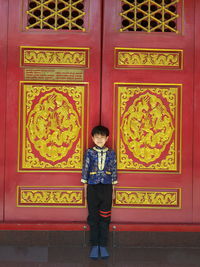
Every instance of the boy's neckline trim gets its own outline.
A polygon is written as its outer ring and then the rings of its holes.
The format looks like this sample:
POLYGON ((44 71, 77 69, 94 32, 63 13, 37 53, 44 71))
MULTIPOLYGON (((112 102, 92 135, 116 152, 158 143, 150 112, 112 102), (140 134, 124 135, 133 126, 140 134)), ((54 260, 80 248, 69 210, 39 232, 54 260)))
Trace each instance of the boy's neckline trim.
POLYGON ((94 146, 93 149, 98 152, 104 152, 108 151, 108 148, 106 147, 101 148, 96 146, 94 146))

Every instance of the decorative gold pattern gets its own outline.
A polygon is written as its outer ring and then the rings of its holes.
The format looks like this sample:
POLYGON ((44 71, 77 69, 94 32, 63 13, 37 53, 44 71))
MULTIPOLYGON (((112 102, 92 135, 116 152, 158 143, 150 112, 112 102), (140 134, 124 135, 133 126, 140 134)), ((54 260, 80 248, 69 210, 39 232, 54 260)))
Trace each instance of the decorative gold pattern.
POLYGON ((79 30, 85 32, 84 21, 85 12, 84 11, 84 0, 47 0, 43 1, 39 0, 28 0, 28 7, 26 12, 28 16, 27 17, 27 24, 26 29, 42 29, 46 30, 50 29, 57 30, 79 30))
POLYGON ((77 187, 67 187, 69 188, 63 187, 52 188, 38 187, 20 187, 22 186, 18 187, 18 201, 17 206, 20 207, 26 206, 43 207, 84 207, 85 205, 85 200, 83 196, 83 188, 77 187))
POLYGON ((156 32, 172 32, 179 33, 177 26, 177 19, 179 18, 179 14, 177 14, 177 11, 179 0, 166 1, 156 0, 142 0, 144 1, 136 0, 122 0, 122 12, 120 13, 122 20, 121 27, 120 31, 133 31, 156 32))
POLYGON ((181 206, 181 190, 179 189, 169 189, 147 188, 127 188, 119 189, 117 187, 116 192, 116 198, 114 202, 114 207, 122 207, 137 208, 135 207, 144 208, 169 208, 167 209, 180 208, 181 206))
POLYGON ((183 51, 181 50, 166 50, 146 49, 124 48, 115 48, 116 62, 116 68, 149 68, 170 69, 182 69, 183 59, 183 51))
POLYGON ((139 96, 133 102, 133 103, 123 115, 122 120, 121 130, 124 142, 129 148, 133 155, 142 162, 148 163, 154 161, 160 157, 161 153, 165 150, 166 146, 170 141, 172 137, 174 130, 172 119, 169 113, 160 99, 154 95, 152 95, 148 92, 143 95, 139 96))
POLYGON ((37 171, 48 170, 73 170, 82 168, 82 161, 83 139, 84 114, 83 112, 85 95, 87 90, 86 84, 59 84, 45 83, 45 84, 30 82, 22 82, 23 117, 21 125, 21 131, 22 141, 20 145, 20 170, 33 170, 37 171))
POLYGON ((28 47, 22 46, 20 47, 21 51, 21 66, 63 66, 80 67, 84 68, 88 67, 89 48, 68 48, 40 47, 28 47))
POLYGON ((50 161, 55 162, 62 159, 67 154, 78 137, 80 129, 80 125, 78 115, 71 105, 66 97, 55 91, 51 91, 53 92, 48 93, 43 97, 41 97, 38 103, 34 107, 31 111, 28 116, 28 122, 27 126, 28 134, 29 138, 35 149, 39 152, 41 156, 50 161))
POLYGON ((95 147, 92 148, 98 152, 98 168, 99 170, 103 170, 105 166, 106 156, 106 151, 108 151, 108 148, 103 149, 99 149, 95 147))
POLYGON ((179 110, 180 86, 178 85, 161 86, 157 85, 152 86, 144 85, 138 85, 118 85, 116 88, 118 92, 118 97, 116 107, 118 107, 118 120, 117 127, 118 131, 117 138, 118 168, 122 170, 137 171, 141 170, 150 171, 180 171, 180 163, 178 149, 180 142, 178 139, 178 133, 180 136, 180 131, 178 123, 178 117, 180 118, 179 110))

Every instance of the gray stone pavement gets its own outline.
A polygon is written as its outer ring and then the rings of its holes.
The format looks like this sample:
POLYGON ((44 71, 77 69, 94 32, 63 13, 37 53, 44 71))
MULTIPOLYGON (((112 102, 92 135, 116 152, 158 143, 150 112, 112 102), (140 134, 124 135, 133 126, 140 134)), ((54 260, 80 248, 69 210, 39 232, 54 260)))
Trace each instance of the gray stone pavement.
POLYGON ((87 247, 79 247, 53 246, 49 247, 45 246, 0 246, 0 267, 69 267, 84 267, 88 266, 95 267, 113 266, 118 267, 186 267, 200 266, 200 248, 170 247, 157 248, 153 247, 149 248, 118 248, 109 247, 110 254, 110 258, 106 260, 99 259, 95 261, 88 258, 89 248, 87 247))

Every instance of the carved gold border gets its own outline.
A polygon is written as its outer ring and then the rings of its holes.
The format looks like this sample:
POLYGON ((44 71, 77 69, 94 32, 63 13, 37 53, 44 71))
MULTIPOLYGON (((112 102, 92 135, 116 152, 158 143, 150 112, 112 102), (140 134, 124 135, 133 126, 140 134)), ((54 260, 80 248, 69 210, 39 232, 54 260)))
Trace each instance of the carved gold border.
POLYGON ((114 50, 114 68, 119 69, 151 69, 182 70, 183 68, 183 50, 179 49, 159 49, 137 48, 129 48, 115 47, 114 50), (136 64, 128 62, 128 58, 132 56, 133 52, 139 61, 140 59, 141 63, 136 64), (127 63, 124 63, 120 64, 119 62, 119 58, 122 53, 127 53, 126 58, 127 63), (173 66, 172 62, 170 65, 171 59, 172 61, 175 56, 177 60, 173 66), (160 64, 156 64, 156 60, 160 59, 160 64), (162 64, 165 60, 167 64, 162 64), (159 59, 159 55, 162 58, 159 59))
POLYGON ((182 192, 181 188, 158 188, 138 187, 116 187, 115 194, 115 199, 113 205, 114 208, 138 208, 159 209, 181 209, 182 207, 182 192), (166 202, 166 203, 162 203, 162 202, 166 202), (171 202, 167 203, 167 201, 171 202))
POLYGON ((31 173, 38 172, 55 172, 76 173, 81 173, 80 169, 82 168, 73 170, 71 169, 67 170, 67 169, 64 170, 56 168, 54 170, 53 168, 47 169, 25 169, 21 168, 21 160, 22 162, 24 156, 22 154, 24 143, 25 136, 24 129, 24 112, 23 112, 21 104, 22 104, 22 102, 24 107, 25 105, 24 99, 22 99, 22 90, 21 88, 23 84, 41 84, 45 85, 49 84, 62 85, 81 85, 86 86, 86 90, 85 94, 84 105, 82 108, 82 134, 80 138, 80 139, 82 143, 81 154, 81 158, 83 158, 83 148, 85 143, 87 147, 88 147, 88 134, 89 112, 90 108, 89 101, 89 83, 87 82, 60 82, 40 81, 20 81, 19 87, 20 91, 19 98, 18 123, 18 157, 17 172, 33 172, 31 173), (23 115, 23 124, 20 119, 23 115), (86 108, 86 113, 84 109, 84 108, 86 108), (85 137, 86 139, 86 143, 85 141, 85 137))
POLYGON ((20 67, 31 67, 35 66, 52 67, 64 67, 83 68, 89 68, 90 62, 89 63, 89 58, 90 48, 74 47, 54 47, 36 46, 20 46, 20 67), (23 59, 25 59, 24 55, 25 51, 30 51, 34 52, 38 51, 45 52, 51 52, 55 54, 63 51, 64 52, 72 52, 83 53, 84 59, 84 64, 74 63, 68 64, 64 62, 50 63, 52 62, 46 63, 36 63, 32 62, 28 63, 23 59))
POLYGON ((175 128, 179 130, 177 132, 176 130, 175 141, 175 151, 177 151, 177 147, 178 145, 179 154, 176 159, 177 163, 178 170, 174 171, 164 170, 140 169, 141 170, 131 169, 118 169, 118 173, 152 173, 179 174, 181 173, 182 165, 182 112, 182 84, 178 84, 156 83, 126 83, 116 82, 112 85, 114 85, 114 100, 115 102, 113 106, 113 118, 117 118, 113 120, 113 147, 115 147, 117 152, 117 162, 119 159, 119 143, 120 129, 118 123, 119 125, 119 109, 118 102, 119 92, 115 92, 117 91, 117 86, 132 86, 136 85, 141 86, 176 86, 180 88, 180 91, 178 92, 179 96, 177 100, 177 107, 175 117, 176 115, 176 123, 175 128), (177 120, 178 114, 179 112, 179 117, 180 119, 179 124, 177 120), (179 135, 178 137, 178 133, 179 131, 179 135), (115 142, 116 139, 116 144, 115 142))
POLYGON ((17 186, 17 197, 16 204, 17 202, 17 207, 27 207, 32 208, 30 207, 47 208, 85 208, 86 206, 86 201, 84 195, 84 190, 83 186, 47 186, 17 186), (68 197, 68 204, 66 200, 68 197), (73 205, 73 201, 74 199, 74 203, 73 205))

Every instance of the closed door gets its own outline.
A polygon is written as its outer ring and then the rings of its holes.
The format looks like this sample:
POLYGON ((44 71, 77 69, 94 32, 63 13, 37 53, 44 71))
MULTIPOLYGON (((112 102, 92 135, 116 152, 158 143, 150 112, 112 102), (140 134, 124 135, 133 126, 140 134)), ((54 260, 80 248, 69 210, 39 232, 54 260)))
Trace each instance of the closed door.
POLYGON ((113 222, 175 223, 179 222, 192 223, 194 214, 192 209, 195 199, 193 184, 198 184, 193 175, 194 143, 194 93, 196 89, 193 82, 195 70, 195 46, 194 1, 184 1, 158 0, 97 0, 49 0, 5 1, 1 0, 1 12, 5 19, 1 27, 2 44, 0 52, 4 60, 1 64, 2 95, 1 102, 2 116, 1 139, 5 140, 6 146, 1 145, 2 168, 6 168, 1 177, 1 220, 30 222, 85 221, 87 212, 83 189, 80 180, 83 152, 87 146, 91 146, 90 131, 94 125, 101 123, 110 128, 109 145, 117 151, 119 184, 116 188, 116 198, 113 204, 113 222))

